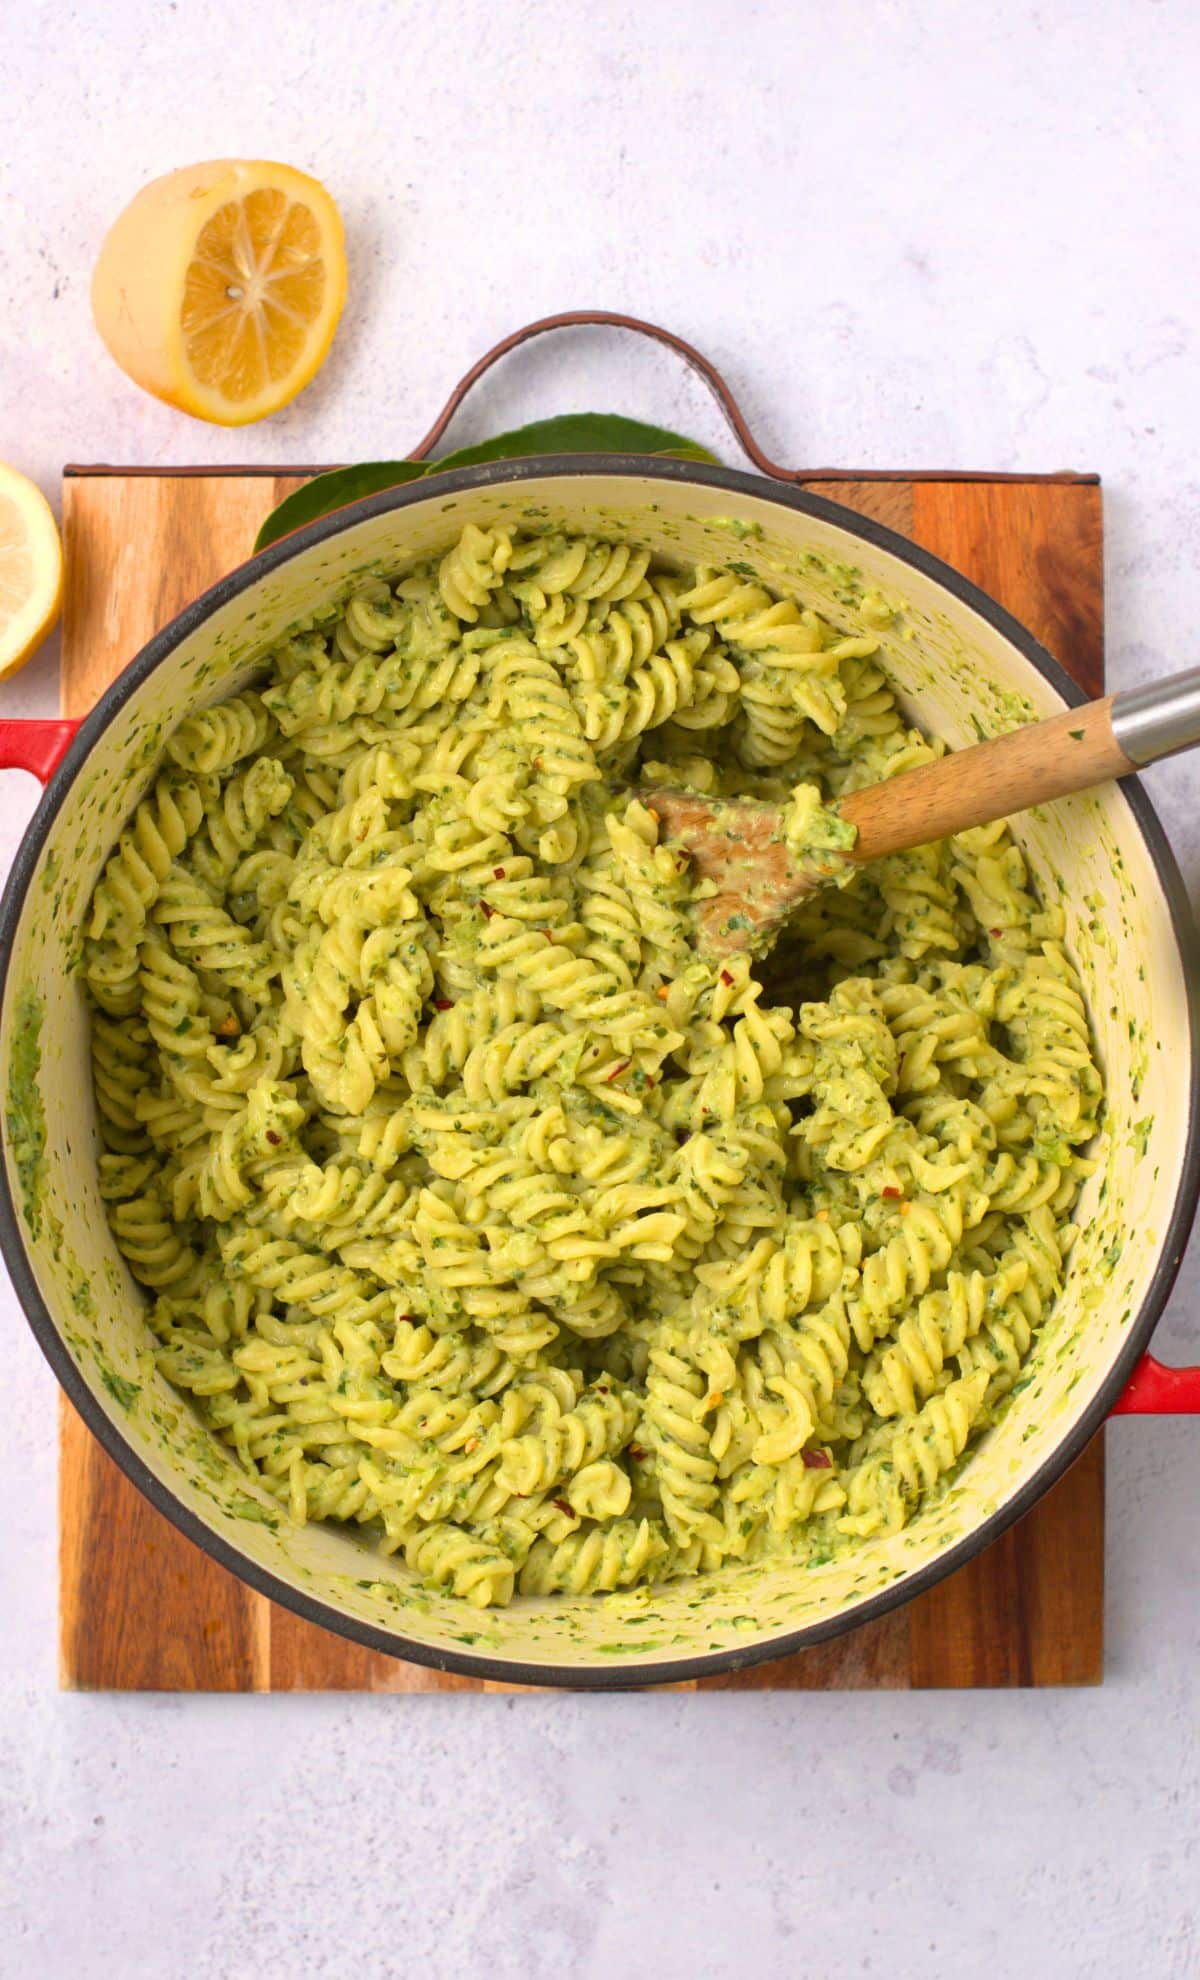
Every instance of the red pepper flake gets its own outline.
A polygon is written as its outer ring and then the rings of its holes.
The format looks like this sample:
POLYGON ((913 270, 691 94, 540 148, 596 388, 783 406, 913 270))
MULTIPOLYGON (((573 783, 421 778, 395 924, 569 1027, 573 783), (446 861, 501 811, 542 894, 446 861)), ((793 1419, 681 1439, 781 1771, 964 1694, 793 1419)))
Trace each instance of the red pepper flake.
POLYGON ((534 756, 531 760, 532 767, 537 770, 541 770, 543 766, 542 759, 538 756, 534 756))
POLYGON ((614 1067, 606 1077, 605 1083, 612 1083, 628 1068, 632 1061, 628 1059, 626 1061, 620 1062, 614 1067))
POLYGON ((574 1509, 566 1499, 556 1497, 552 1500, 552 1504, 564 1514, 568 1517, 575 1517, 574 1509))
POLYGON ((552 944, 555 938, 552 930, 547 927, 543 927, 538 931, 552 944))
POLYGON ((892 1186, 883 1186, 881 1193, 884 1198, 895 1200, 899 1200, 902 1196, 903 1192, 900 1188, 892 1186))
POLYGON ((635 1461, 640 1462, 646 1461, 648 1455, 647 1451, 639 1445, 631 1443, 627 1446, 630 1457, 635 1461))
POLYGON ((490 906, 487 902, 481 899, 479 903, 482 912, 485 918, 490 920, 494 915, 496 910, 490 906))
POLYGON ((226 1037, 236 1037, 240 1031, 238 1018, 231 1013, 222 1018, 216 1027, 217 1036, 226 1037))
POLYGON ((452 1000, 445 998, 438 998, 434 1000, 435 1009, 441 1012, 447 1011, 453 1007, 452 1000))
POLYGON ((273 1146, 281 1145, 282 1138, 277 1132, 268 1129, 266 1132, 266 1138, 269 1144, 273 1146))
POLYGON ((827 1451, 806 1449, 802 1453, 803 1464, 805 1468, 817 1470, 833 1469, 833 1461, 831 1456, 827 1451))
POLYGON ((988 930, 990 936, 996 939, 1001 938, 1003 931, 999 928, 992 928, 988 930))
POLYGON ((734 980, 731 974, 723 968, 720 972, 720 981, 727 986, 732 986, 734 980))
POLYGON ((503 880, 505 877, 505 870, 502 866, 498 866, 493 869, 493 876, 498 880, 503 880))

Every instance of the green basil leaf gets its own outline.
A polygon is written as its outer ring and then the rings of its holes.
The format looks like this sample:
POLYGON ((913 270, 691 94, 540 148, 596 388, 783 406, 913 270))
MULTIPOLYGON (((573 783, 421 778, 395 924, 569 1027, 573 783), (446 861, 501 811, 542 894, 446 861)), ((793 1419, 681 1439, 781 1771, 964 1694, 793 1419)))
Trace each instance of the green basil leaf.
POLYGON ((358 464, 316 476, 274 508, 257 535, 255 549, 260 550, 306 524, 369 495, 454 468, 494 461, 546 454, 629 452, 713 463, 716 457, 696 442, 674 432, 612 414, 587 413, 559 416, 530 424, 432 462, 402 461, 358 464))
POLYGON ((550 454, 623 452, 675 457, 711 463, 717 458, 688 437, 615 414, 586 413, 559 416, 526 425, 473 447, 461 449, 431 464, 431 472, 504 459, 550 454))
POLYGON ((427 472, 426 462, 394 461, 362 464, 332 470, 314 477, 283 500, 266 518, 257 535, 254 548, 259 551, 293 531, 359 499, 421 477, 427 472))

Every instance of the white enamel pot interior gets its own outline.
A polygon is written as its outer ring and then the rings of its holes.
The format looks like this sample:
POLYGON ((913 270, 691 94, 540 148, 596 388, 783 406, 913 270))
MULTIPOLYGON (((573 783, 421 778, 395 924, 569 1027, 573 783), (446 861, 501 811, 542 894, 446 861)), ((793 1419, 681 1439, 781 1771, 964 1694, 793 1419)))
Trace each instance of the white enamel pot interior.
POLYGON ((253 1586, 323 1625, 395 1655, 487 1678, 607 1686, 674 1681, 762 1660, 861 1623, 954 1568, 1030 1505, 1078 1453, 1122 1392, 1166 1297, 1190 1223, 1196 1191, 1196 1053, 1182 888, 1145 796, 1126 785, 1067 800, 1015 824, 1044 893, 1061 901, 1088 996, 1109 1096, 1064 1292, 1027 1378, 941 1500, 904 1531, 822 1568, 778 1564, 600 1598, 529 1600, 483 1614, 419 1586, 400 1560, 381 1558, 359 1534, 317 1524, 295 1530, 154 1369, 142 1318, 144 1298, 113 1245, 98 1192, 85 1007, 75 970, 87 900, 121 825, 155 773, 165 732, 194 708, 242 688, 265 650, 313 606, 369 571, 396 572, 451 544, 465 522, 635 534, 665 559, 749 563, 767 584, 796 589, 848 631, 867 630, 860 603, 875 592, 897 607, 883 653, 913 720, 957 746, 1080 697, 1031 637, 958 576, 889 532, 826 501, 723 470, 615 456, 470 468, 373 498, 294 535, 244 566, 184 613, 126 670, 85 724, 49 787, 18 857, 4 906, 0 1076, 14 1119, 34 1114, 32 1131, 8 1137, 0 1228, 10 1271, 41 1345, 92 1429, 137 1485, 193 1539, 253 1586))

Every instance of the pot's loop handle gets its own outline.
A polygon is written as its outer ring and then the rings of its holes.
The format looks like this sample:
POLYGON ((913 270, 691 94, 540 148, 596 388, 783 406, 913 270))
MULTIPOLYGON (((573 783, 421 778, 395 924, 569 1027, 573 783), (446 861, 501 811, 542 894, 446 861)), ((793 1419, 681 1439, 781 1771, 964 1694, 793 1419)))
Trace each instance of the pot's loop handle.
POLYGON ((1200 1415, 1200 1366, 1169 1367, 1147 1353, 1138 1363, 1127 1387, 1112 1411, 1112 1415, 1143 1414, 1200 1415))
POLYGON ((409 459, 424 459, 440 439, 458 408, 477 381, 505 355, 540 335, 560 329, 580 326, 617 328, 649 337, 677 353, 703 380, 719 406, 740 447, 762 474, 789 483, 812 478, 814 472, 827 474, 832 471, 795 470, 784 467, 770 459, 756 441, 727 382, 714 364, 692 345, 664 327, 624 314, 599 310, 565 312, 540 319, 505 337, 480 358, 456 385, 427 435, 409 451, 409 459))
POLYGON ((761 475, 769 475, 772 481, 879 481, 1095 481, 1095 475, 1081 475, 1068 467, 1050 475, 951 467, 782 467, 759 447, 747 423, 747 417, 711 358, 659 323, 646 323, 645 317, 626 317, 614 309, 565 309, 554 317, 542 317, 499 341, 462 375, 425 438, 408 450, 409 461, 423 461, 442 438, 468 391, 504 356, 550 331, 571 331, 578 328, 633 332, 675 352, 704 381, 723 412, 732 435, 761 475))
POLYGON ((1096 482, 1097 475, 1068 470, 1033 476, 1024 471, 938 469, 900 470, 825 468, 790 469, 772 460, 758 444, 725 378, 710 359, 685 340, 662 326, 620 313, 601 310, 566 311, 534 321, 500 340, 463 375, 425 437, 408 451, 408 459, 425 459, 444 433, 456 411, 478 380, 508 353, 546 332, 575 327, 603 327, 629 331, 652 339, 676 353, 703 380, 721 410, 737 442, 761 474, 785 483, 852 482, 862 479, 911 481, 1027 481, 1074 484, 1096 482))
POLYGON ((45 784, 54 774, 66 753, 80 725, 75 720, 28 720, 0 719, 0 769, 18 768, 28 771, 45 784))

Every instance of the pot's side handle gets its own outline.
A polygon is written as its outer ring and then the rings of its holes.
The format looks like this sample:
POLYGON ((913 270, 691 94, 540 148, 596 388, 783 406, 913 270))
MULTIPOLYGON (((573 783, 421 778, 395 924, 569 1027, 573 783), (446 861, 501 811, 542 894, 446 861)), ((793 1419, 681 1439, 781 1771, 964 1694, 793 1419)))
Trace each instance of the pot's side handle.
POLYGON ((442 436, 465 397, 482 376, 511 351, 546 333, 576 327, 611 328, 647 337, 676 353, 704 382, 720 408, 738 444, 760 473, 785 483, 854 481, 862 479, 978 481, 1093 482, 1096 475, 1065 471, 1043 474, 1004 471, 837 469, 789 468, 772 459, 760 446, 723 374, 701 351, 665 327, 621 313, 602 310, 579 310, 559 313, 527 324, 499 341, 468 370, 454 388, 430 430, 408 451, 407 459, 424 460, 442 436))
POLYGON ((665 327, 620 313, 598 310, 567 311, 535 321, 502 338, 467 371, 454 388, 430 430, 408 453, 409 459, 424 459, 438 442, 462 402, 480 378, 508 353, 547 332, 576 327, 606 327, 628 331, 651 339, 674 351, 702 378, 720 408, 736 440, 761 473, 787 482, 802 479, 804 471, 788 469, 771 460, 759 447, 728 384, 715 365, 696 348, 665 327))
POLYGON ((57 769, 80 725, 76 720, 29 720, 1 719, 0 724, 0 769, 18 768, 28 771, 45 784, 57 769))
POLYGON ((1112 1415, 1135 1414, 1181 1414, 1200 1415, 1200 1366, 1175 1368, 1163 1364, 1147 1353, 1139 1362, 1126 1389, 1112 1411, 1112 1415))

